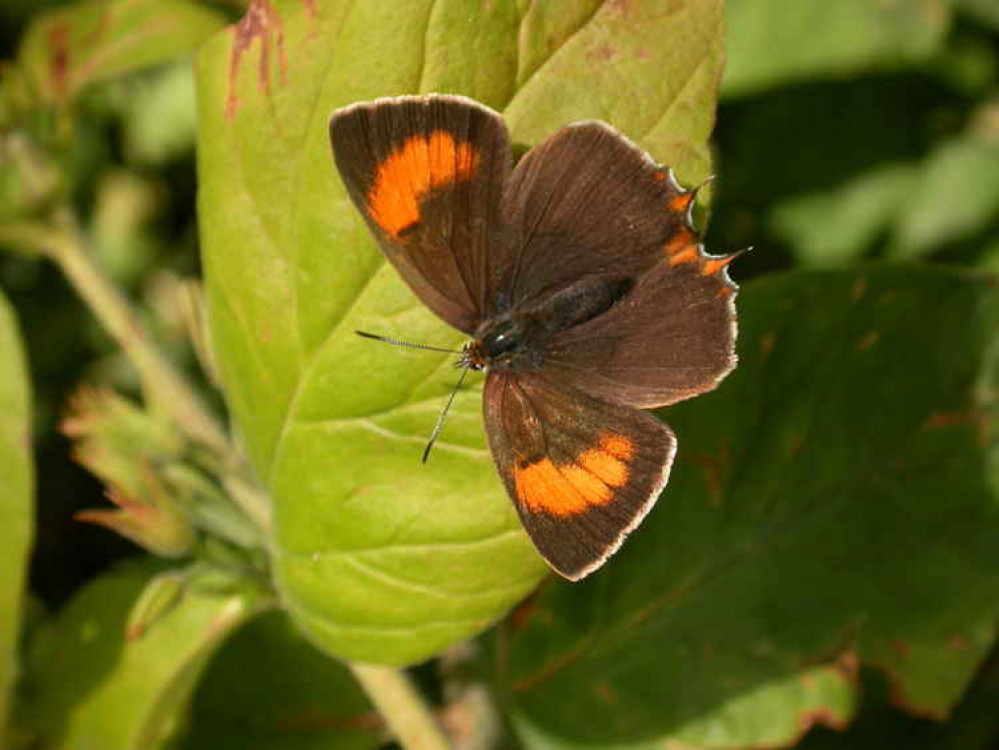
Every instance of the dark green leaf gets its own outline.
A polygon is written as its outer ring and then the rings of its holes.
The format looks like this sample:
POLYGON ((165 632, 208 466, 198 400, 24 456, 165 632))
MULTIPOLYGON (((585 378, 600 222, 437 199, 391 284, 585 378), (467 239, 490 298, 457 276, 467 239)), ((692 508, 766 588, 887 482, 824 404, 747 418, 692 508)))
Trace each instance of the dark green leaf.
POLYGON ((174 750, 242 750, 252 743, 253 750, 361 750, 381 745, 384 729, 380 719, 347 669, 306 642, 283 613, 270 613, 245 626, 228 641, 210 663, 192 702, 190 724, 174 750))
POLYGON ((581 585, 552 584, 507 636, 503 686, 528 734, 553 737, 558 745, 676 743, 681 747, 786 746, 814 722, 843 726, 853 714, 857 663, 873 665, 889 676, 896 705, 927 716, 944 717, 959 698, 994 639, 999 596, 999 507, 987 473, 994 444, 988 408, 997 331, 995 286, 988 276, 942 269, 874 267, 853 272, 800 272, 761 279, 746 286, 740 297, 740 366, 718 391, 672 409, 664 415, 679 437, 679 454, 670 485, 659 505, 612 563, 581 585))
POLYGON ((29 383, 19 334, 13 312, 4 296, 0 293, 0 520, 0 570, 4 571, 0 579, 0 745, 4 744, 5 729, 9 708, 11 690, 18 675, 20 658, 18 647, 27 564, 33 535, 33 510, 34 484, 29 383))
POLYGON ((524 4, 429 0, 304 4, 294 1, 263 3, 254 18, 211 40, 198 61, 201 231, 215 346, 229 404, 257 472, 273 495, 275 515, 274 561, 286 605, 315 641, 343 657, 396 664, 419 660, 484 628, 533 587, 545 570, 527 540, 493 470, 481 430, 479 384, 460 394, 430 464, 420 467, 420 452, 455 376, 447 357, 383 347, 352 335, 355 328, 446 346, 461 340, 418 303, 380 254, 336 178, 325 133, 330 111, 357 100, 421 91, 457 91, 506 111, 514 142, 531 144, 574 119, 605 118, 675 167, 690 182, 708 173, 708 142, 722 57, 721 0, 684 0, 666 7, 654 0, 613 3, 524 4))

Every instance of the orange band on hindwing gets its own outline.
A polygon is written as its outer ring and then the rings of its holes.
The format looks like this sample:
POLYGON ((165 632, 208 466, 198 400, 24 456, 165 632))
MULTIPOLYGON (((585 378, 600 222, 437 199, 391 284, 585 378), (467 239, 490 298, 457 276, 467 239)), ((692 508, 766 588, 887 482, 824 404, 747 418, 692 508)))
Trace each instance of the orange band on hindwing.
POLYGON ((524 465, 514 464, 513 477, 517 499, 532 512, 560 516, 570 516, 585 512, 592 506, 612 502, 616 489, 626 485, 630 473, 627 462, 633 454, 634 446, 629 439, 621 435, 605 434, 601 438, 597 447, 584 451, 569 464, 557 464, 547 457, 524 465))
POLYGON ((384 231, 398 241, 402 231, 420 221, 420 201, 429 191, 452 183, 471 179, 477 168, 478 155, 472 143, 457 141, 449 132, 438 130, 429 134, 410 137, 378 166, 372 187, 367 196, 367 206, 370 217, 384 231))

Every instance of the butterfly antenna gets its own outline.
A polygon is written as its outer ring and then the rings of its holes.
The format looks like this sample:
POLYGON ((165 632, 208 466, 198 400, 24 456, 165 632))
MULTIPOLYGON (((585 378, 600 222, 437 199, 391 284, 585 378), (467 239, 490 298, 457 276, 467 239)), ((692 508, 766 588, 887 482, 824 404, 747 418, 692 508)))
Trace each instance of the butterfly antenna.
POLYGON ((425 448, 422 458, 422 463, 426 463, 428 459, 430 452, 440 433, 443 427, 444 422, 456 395, 464 381, 470 367, 466 364, 462 370, 461 374, 446 403, 439 415, 437 421, 425 448))
POLYGON ((418 343, 400 341, 379 335, 358 330, 354 332, 361 337, 392 345, 423 350, 457 354, 463 354, 462 350, 457 350, 418 343))

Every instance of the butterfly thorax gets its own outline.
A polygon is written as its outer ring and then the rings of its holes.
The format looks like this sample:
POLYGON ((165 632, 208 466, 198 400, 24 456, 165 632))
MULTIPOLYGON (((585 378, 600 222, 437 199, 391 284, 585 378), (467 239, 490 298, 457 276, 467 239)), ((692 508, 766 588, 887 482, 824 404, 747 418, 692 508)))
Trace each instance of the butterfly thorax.
POLYGON ((515 306, 484 321, 476 330, 474 340, 465 347, 461 363, 477 370, 489 369, 507 371, 537 370, 542 365, 544 349, 558 333, 591 320, 607 311, 625 296, 633 285, 633 279, 602 275, 586 277, 551 293, 541 295, 538 300, 521 306, 515 306))

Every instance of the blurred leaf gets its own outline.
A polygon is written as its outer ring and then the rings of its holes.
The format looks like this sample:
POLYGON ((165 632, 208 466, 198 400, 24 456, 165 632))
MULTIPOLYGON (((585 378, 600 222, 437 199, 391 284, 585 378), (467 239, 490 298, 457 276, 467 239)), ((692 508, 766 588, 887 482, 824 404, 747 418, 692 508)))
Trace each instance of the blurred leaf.
POLYGON ((460 394, 430 464, 420 467, 419 453, 455 376, 448 357, 379 347, 352 335, 355 327, 448 346, 461 339, 418 303, 380 254, 335 175, 325 125, 331 109, 359 100, 418 91, 457 91, 507 111, 514 142, 531 144, 572 119, 606 118, 694 182, 707 173, 707 145, 722 57, 720 0, 683 0, 666 9, 652 0, 623 3, 567 3, 561 11, 532 2, 518 19, 511 3, 468 4, 465 0, 423 0, 401 4, 386 0, 361 4, 273 2, 208 43, 198 62, 200 209, 206 285, 216 351, 229 403, 257 472, 273 495, 275 511, 274 561, 286 605, 315 642, 343 657, 386 663, 415 662, 485 627, 534 586, 545 570, 522 531, 492 467, 482 436, 478 385, 460 394), (520 50, 517 65, 510 64, 511 50, 520 50))
POLYGON ((894 257, 909 258, 925 255, 948 243, 967 238, 986 228, 999 217, 999 138, 987 138, 970 135, 944 142, 929 156, 895 223, 891 253, 894 257))
POLYGON ((787 242, 800 263, 815 266, 835 266, 859 259, 869 251, 878 237, 888 229, 911 193, 916 170, 913 165, 896 163, 885 165, 857 175, 848 182, 825 191, 796 196, 776 205, 769 217, 770 231, 787 242))
MULTIPOLYGON (((848 81, 824 82, 778 90, 760 96, 727 104, 719 125, 718 199, 708 239, 718 249, 732 249, 751 245, 766 249, 766 257, 771 257, 780 239, 817 243, 815 239, 791 228, 784 217, 779 237, 768 238, 765 230, 777 228, 769 214, 786 202, 827 196, 848 204, 853 200, 841 195, 858 178, 863 181, 895 165, 918 161, 929 148, 929 122, 948 101, 949 92, 928 76, 896 75, 848 81)), ((764 252, 747 259, 748 266, 763 260, 764 252)), ((837 227, 836 232, 848 232, 851 228, 837 227)), ((842 247, 843 241, 834 241, 834 247, 842 247)))
POLYGON ((990 26, 995 29, 999 29, 999 4, 992 0, 954 0, 957 9, 967 14, 982 23, 990 26))
POLYGON ((11 690, 18 675, 20 658, 18 648, 26 574, 33 534, 33 506, 34 488, 29 381, 14 314, 5 297, 0 292, 0 520, 0 568, 3 572, 0 582, 0 746, 4 745, 11 690))
POLYGON ((210 663, 193 699, 188 727, 170 747, 174 750, 242 750, 252 742, 253 750, 359 750, 380 746, 383 737, 381 720, 347 669, 306 642, 284 614, 275 612, 264 615, 245 626, 228 641, 210 663))
POLYGON ((163 569, 142 558, 123 564, 87 584, 64 609, 51 629, 40 634, 32 647, 24 694, 29 720, 42 739, 42 746, 71 750, 147 750, 170 731, 211 654, 231 632, 253 614, 257 605, 252 595, 214 595, 191 590, 138 640, 124 641, 128 613, 153 573, 163 569))
POLYGON ((186 55, 224 23, 224 16, 193 0, 83 0, 36 17, 24 37, 18 56, 18 61, 36 94, 46 103, 65 103, 70 101, 89 84, 186 55))
POLYGON ((988 473, 995 446, 989 407, 995 388, 996 290, 989 276, 937 268, 875 267, 847 272, 801 272, 772 276, 747 284, 740 296, 740 366, 718 391, 671 409, 666 416, 679 438, 678 460, 664 498, 611 564, 581 584, 552 583, 510 628, 498 672, 520 723, 531 735, 556 738, 557 742, 528 742, 531 747, 595 745, 718 748, 785 746, 816 722, 840 727, 851 719, 858 662, 876 666, 889 677, 895 705, 924 716, 944 717, 956 703, 994 641, 999 597, 999 506, 988 473))
POLYGON ((111 169, 102 174, 100 182, 97 186, 93 213, 89 229, 98 262, 113 281, 124 287, 131 286, 148 274, 155 261, 162 239, 154 230, 151 223, 161 209, 163 196, 155 184, 134 172, 118 169, 111 169))
POLYGON ((170 160, 194 152, 197 120, 193 71, 188 61, 168 67, 160 75, 137 83, 124 114, 124 135, 127 158, 130 162, 151 166, 159 166, 170 160))
POLYGON ((796 81, 825 77, 839 77, 861 71, 896 69, 926 60, 934 53, 949 28, 951 0, 838 0, 831 2, 772 0, 728 0, 726 4, 727 26, 727 65, 722 89, 725 96, 741 96, 796 81))

